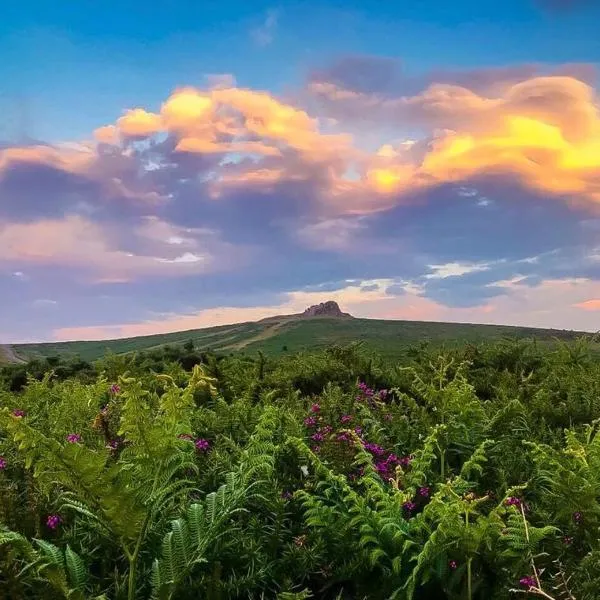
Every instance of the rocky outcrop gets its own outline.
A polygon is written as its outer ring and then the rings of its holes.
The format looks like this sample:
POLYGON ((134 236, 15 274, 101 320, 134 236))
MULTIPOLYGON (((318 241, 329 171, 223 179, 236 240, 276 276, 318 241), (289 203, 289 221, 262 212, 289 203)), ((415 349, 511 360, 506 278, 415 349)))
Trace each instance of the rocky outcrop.
POLYGON ((343 317, 347 318, 352 316, 347 313, 343 313, 336 301, 327 301, 316 305, 310 306, 300 315, 302 318, 319 317, 343 317))

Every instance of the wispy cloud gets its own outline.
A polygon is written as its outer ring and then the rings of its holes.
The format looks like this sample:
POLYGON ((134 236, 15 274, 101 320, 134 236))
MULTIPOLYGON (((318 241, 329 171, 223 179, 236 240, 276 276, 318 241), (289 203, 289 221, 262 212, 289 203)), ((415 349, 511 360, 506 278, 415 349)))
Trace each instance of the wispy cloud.
POLYGON ((263 47, 270 45, 273 41, 275 33, 277 28, 280 15, 280 9, 269 9, 261 25, 251 31, 251 37, 256 45, 263 47))

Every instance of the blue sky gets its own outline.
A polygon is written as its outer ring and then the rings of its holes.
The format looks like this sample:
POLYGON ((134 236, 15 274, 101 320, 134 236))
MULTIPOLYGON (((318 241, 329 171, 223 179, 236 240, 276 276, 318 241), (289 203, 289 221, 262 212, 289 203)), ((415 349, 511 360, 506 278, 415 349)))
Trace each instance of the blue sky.
POLYGON ((212 325, 299 310, 306 304, 333 298, 357 316, 524 324, 595 330, 600 301, 597 205, 600 201, 600 128, 596 74, 600 56, 600 4, 559 0, 508 1, 496 6, 475 1, 398 3, 344 2, 162 2, 11 3, 0 24, 0 300, 0 342, 122 336, 212 325))

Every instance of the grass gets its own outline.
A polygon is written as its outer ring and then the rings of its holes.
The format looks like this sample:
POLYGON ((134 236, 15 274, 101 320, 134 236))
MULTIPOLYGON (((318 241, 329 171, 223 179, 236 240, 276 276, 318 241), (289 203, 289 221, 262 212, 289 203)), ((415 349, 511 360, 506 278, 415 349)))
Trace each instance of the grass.
POLYGON ((191 340, 197 348, 228 353, 254 353, 259 350, 270 356, 277 356, 283 353, 322 348, 332 344, 341 344, 361 340, 385 357, 395 358, 408 346, 427 341, 436 346, 453 346, 467 342, 475 343, 509 338, 516 339, 534 338, 541 342, 550 342, 557 338, 567 340, 578 336, 582 333, 553 329, 541 329, 506 326, 390 320, 322 318, 304 319, 283 317, 265 322, 252 322, 179 332, 113 340, 64 342, 17 345, 12 347, 17 355, 26 359, 53 356, 76 356, 89 361, 100 357, 109 351, 117 354, 150 349, 166 345, 179 345, 191 340))

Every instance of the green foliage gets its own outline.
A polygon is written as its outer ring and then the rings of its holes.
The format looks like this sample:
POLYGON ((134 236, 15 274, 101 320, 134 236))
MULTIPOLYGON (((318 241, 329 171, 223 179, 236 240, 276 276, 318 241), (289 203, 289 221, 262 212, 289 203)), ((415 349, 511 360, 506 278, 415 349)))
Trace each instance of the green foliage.
POLYGON ((363 344, 331 347, 319 353, 298 353, 275 360, 268 353, 224 358, 200 350, 194 335, 183 347, 172 346, 127 356, 109 355, 91 367, 57 358, 4 370, 0 398, 0 595, 13 599, 180 600, 291 599, 508 600, 515 590, 555 600, 593 600, 600 590, 600 366, 588 341, 558 345, 554 350, 521 342, 436 350, 425 344, 410 350, 399 365, 373 356, 363 344))

